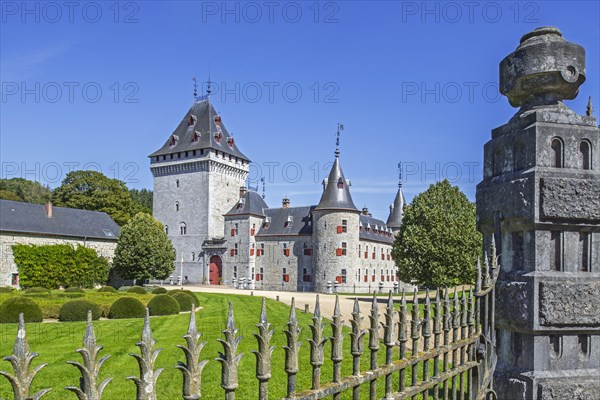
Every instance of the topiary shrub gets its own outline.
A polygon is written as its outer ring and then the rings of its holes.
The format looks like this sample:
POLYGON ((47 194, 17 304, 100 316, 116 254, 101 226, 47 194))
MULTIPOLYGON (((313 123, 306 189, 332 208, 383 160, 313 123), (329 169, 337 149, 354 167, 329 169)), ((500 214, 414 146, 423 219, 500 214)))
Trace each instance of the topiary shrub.
POLYGON ((155 287, 157 288, 153 289, 151 293, 154 294, 158 294, 156 295, 163 294, 167 294, 168 290, 162 287, 155 287))
POLYGON ((145 288, 141 286, 132 286, 131 288, 127 289, 128 294, 129 293, 140 294, 146 294, 147 292, 145 288))
POLYGON ((64 290, 65 293, 85 293, 85 292, 82 288, 78 287, 69 287, 64 290))
POLYGON ((42 294, 50 293, 50 290, 46 288, 40 287, 32 287, 25 290, 24 293, 29 294, 35 294, 44 293, 42 294))
POLYGON ((98 292, 103 293, 117 293, 117 289, 113 288, 115 287, 107 286, 103 286, 96 291, 98 292))
POLYGON ((154 316, 163 315, 169 315, 178 314, 181 308, 178 301, 174 297, 164 294, 159 294, 151 299, 147 306, 149 309, 150 315, 154 316))
POLYGON ((15 289, 9 286, 0 286, 0 293, 12 293, 15 289))
POLYGON ((43 314, 39 305, 29 298, 18 296, 17 297, 13 297, 6 300, 0 304, 0 323, 17 323, 19 319, 19 314, 23 312, 25 322, 41 322, 43 318, 43 314))
POLYGON ((195 293, 189 290, 176 289, 168 292, 168 294, 170 294, 181 293, 181 292, 185 293, 189 295, 193 298, 194 302, 194 303, 197 307, 199 304, 199 300, 195 293))
POLYGON ((96 304, 90 301, 86 300, 72 300, 63 304, 60 309, 59 316, 59 321, 83 321, 87 320, 87 316, 88 310, 92 311, 92 319, 96 320, 100 317, 101 313, 100 307, 96 304))
POLYGON ((182 291, 176 293, 172 293, 170 296, 176 300, 179 304, 181 312, 182 311, 190 311, 192 308, 192 304, 194 304, 194 299, 189 294, 182 291))
POLYGON ((145 317, 145 308, 144 304, 137 299, 132 297, 122 297, 113 302, 110 308, 108 317, 113 319, 128 318, 141 318, 145 317))
MULTIPOLYGON (((85 293, 75 292, 73 293, 60 293, 59 292, 58 297, 63 298, 77 298, 84 297, 85 295, 85 293)), ((34 295, 28 295, 31 296, 45 296, 42 294, 36 294, 34 295)))

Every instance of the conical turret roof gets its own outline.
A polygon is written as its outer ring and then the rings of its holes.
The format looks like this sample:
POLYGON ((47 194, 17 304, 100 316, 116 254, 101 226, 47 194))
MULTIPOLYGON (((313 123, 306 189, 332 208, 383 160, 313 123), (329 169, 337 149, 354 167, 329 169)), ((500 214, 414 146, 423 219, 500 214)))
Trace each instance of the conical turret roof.
POLYGON ((403 214, 403 209, 405 202, 404 194, 403 193, 401 185, 398 189, 396 196, 393 203, 390 208, 390 214, 387 221, 387 226, 392 227, 390 228, 396 229, 400 228, 402 224, 403 214))
POLYGON ((336 157, 328 177, 326 183, 322 196, 319 203, 316 208, 318 210, 333 209, 348 210, 360 212, 354 204, 351 196, 348 183, 345 178, 338 157, 339 152, 336 150, 336 157))

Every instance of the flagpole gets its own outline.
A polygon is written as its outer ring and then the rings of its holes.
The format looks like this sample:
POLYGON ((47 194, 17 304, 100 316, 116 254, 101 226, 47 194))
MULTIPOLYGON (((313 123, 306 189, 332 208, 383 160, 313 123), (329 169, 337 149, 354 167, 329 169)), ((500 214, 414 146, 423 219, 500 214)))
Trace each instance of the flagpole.
POLYGON ((183 256, 181 257, 180 268, 180 276, 181 288, 183 291, 183 256))

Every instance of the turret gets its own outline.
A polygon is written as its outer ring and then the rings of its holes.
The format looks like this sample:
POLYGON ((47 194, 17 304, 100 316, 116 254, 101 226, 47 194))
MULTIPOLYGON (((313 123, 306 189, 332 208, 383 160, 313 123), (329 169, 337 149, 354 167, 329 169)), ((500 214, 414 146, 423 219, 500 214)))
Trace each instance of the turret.
POLYGON ((398 232, 402 224, 403 214, 403 209, 405 204, 405 200, 402 188, 402 164, 400 163, 398 164, 399 170, 399 177, 398 190, 395 197, 394 202, 390 206, 390 213, 386 225, 391 228, 394 233, 398 232))

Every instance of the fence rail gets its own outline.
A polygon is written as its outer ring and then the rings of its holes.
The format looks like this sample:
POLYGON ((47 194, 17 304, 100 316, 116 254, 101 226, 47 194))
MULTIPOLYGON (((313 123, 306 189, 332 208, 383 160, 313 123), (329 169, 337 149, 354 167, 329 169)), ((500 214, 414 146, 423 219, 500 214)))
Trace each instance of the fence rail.
MULTIPOLYGON (((318 294, 310 328, 310 364, 312 368, 311 390, 296 392, 296 379, 299 369, 300 328, 293 298, 287 324, 284 369, 287 375, 287 399, 309 400, 330 397, 340 399, 343 392, 352 392, 353 399, 359 399, 361 387, 369 385, 369 399, 377 399, 377 384, 384 383, 385 399, 461 399, 480 400, 495 399, 496 395, 491 388, 495 364, 494 309, 494 287, 498 272, 494 245, 489 263, 486 255, 483 268, 478 261, 475 289, 450 298, 449 291, 436 291, 433 301, 428 292, 422 307, 415 291, 410 312, 404 292, 397 312, 390 292, 382 323, 375 295, 368 316, 370 323, 368 331, 361 329, 362 317, 358 299, 354 303, 349 336, 352 361, 352 375, 341 377, 341 366, 343 360, 343 322, 337 296, 331 323, 332 337, 324 337, 325 323, 321 314, 318 294), (333 365, 333 382, 321 382, 321 370, 325 359, 324 346, 328 340, 331 344, 330 359, 333 365), (370 369, 361 372, 361 357, 369 351, 370 369), (385 363, 379 366, 377 354, 385 351, 385 363), (393 375, 398 374, 397 388, 393 384, 393 375), (380 338, 380 325, 384 334, 380 338)), ((89 312, 82 348, 76 351, 82 356, 82 363, 70 361, 81 373, 79 385, 64 388, 75 393, 80 400, 100 400, 104 389, 112 378, 99 382, 99 372, 108 355, 98 358, 103 346, 97 344, 91 314, 89 312)), ((32 368, 32 360, 39 355, 30 351, 22 314, 12 354, 5 357, 12 365, 13 373, 0 371, 10 381, 15 400, 40 399, 50 388, 31 393, 32 381, 45 364, 32 368)), ((202 359, 203 342, 197 329, 195 313, 191 311, 188 331, 183 337, 187 344, 178 346, 186 358, 176 366, 183 374, 182 398, 186 400, 200 399, 202 390, 202 371, 208 360, 202 359)), ((147 310, 140 342, 136 343, 141 352, 129 354, 139 362, 139 376, 128 377, 137 387, 137 400, 155 400, 157 380, 163 368, 155 368, 160 348, 156 350, 147 310)), ((223 348, 216 359, 221 363, 221 385, 226 400, 234 400, 238 386, 238 365, 243 354, 237 351, 240 340, 234 319, 234 311, 230 302, 226 327, 220 342, 223 348)), ((269 381, 272 375, 271 358, 274 348, 270 343, 273 335, 264 300, 255 336, 257 342, 255 375, 259 384, 258 399, 265 400, 269 397, 269 381)))

